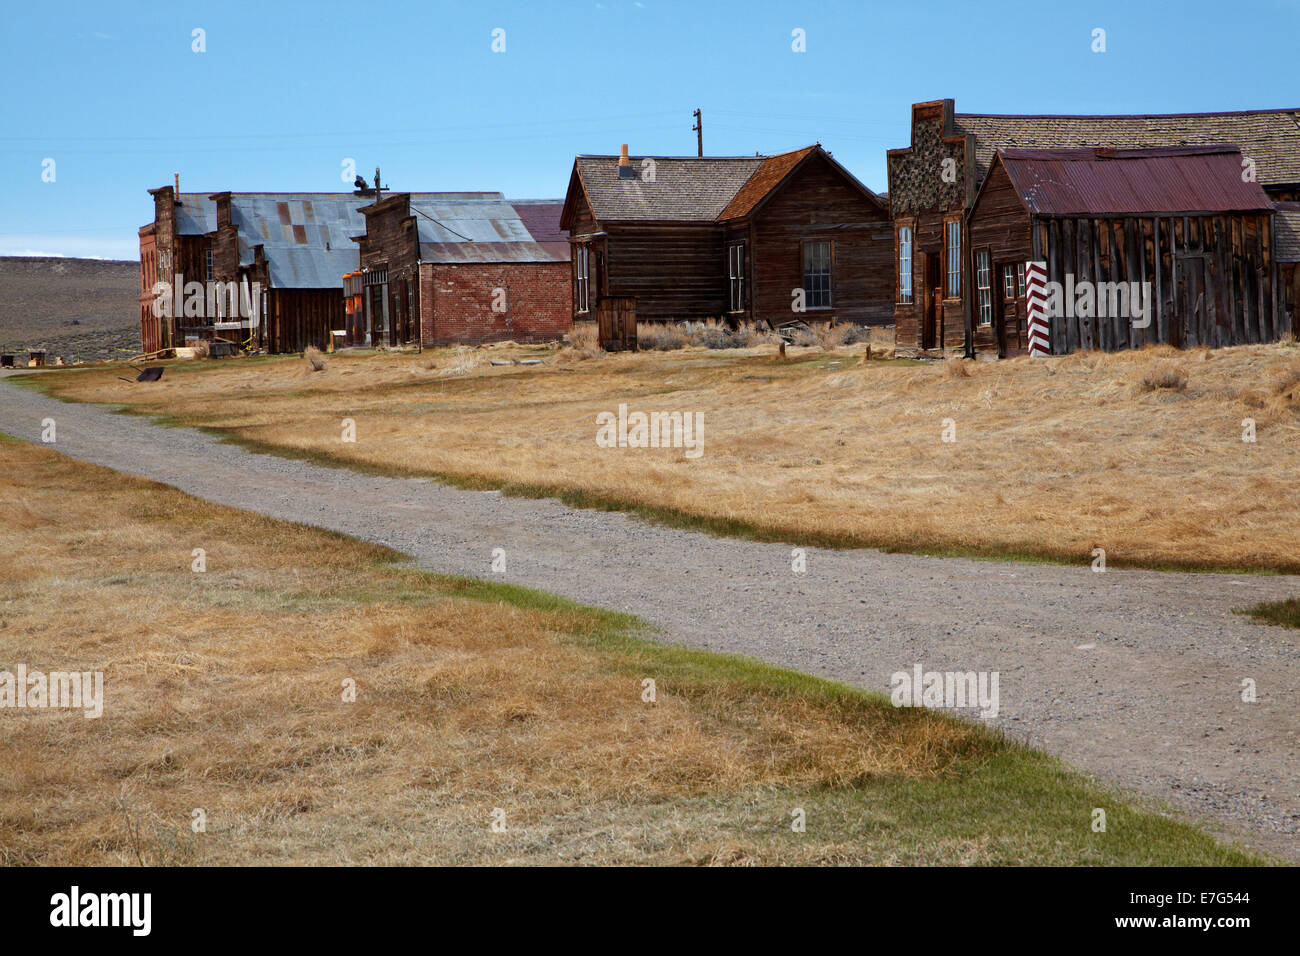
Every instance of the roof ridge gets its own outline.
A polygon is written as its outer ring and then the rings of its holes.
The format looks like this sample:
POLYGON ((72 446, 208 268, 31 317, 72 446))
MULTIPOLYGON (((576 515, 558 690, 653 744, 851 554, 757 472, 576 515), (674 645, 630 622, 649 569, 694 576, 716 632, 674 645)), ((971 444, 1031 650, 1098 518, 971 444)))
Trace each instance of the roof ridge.
POLYGON ((1282 107, 1276 108, 1253 110, 1192 112, 1178 113, 1127 113, 1099 114, 1037 113, 1014 114, 954 112, 954 118, 1031 119, 1146 119, 1200 117, 1245 116, 1295 113, 1300 113, 1300 107, 1282 107))

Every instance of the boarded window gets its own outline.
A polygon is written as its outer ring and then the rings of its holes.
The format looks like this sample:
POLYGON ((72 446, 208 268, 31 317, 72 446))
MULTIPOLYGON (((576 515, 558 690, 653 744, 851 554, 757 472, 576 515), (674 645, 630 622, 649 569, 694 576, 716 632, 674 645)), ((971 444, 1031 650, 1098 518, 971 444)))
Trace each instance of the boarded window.
POLYGON ((803 249, 803 287, 805 294, 805 306, 811 309, 831 307, 832 267, 832 244, 827 241, 804 242, 803 249))
POLYGON ((911 228, 904 226, 898 230, 898 273, 899 277, 898 302, 905 304, 912 302, 913 294, 913 273, 912 232, 911 228))
POLYGON ((728 246, 729 287, 730 291, 729 302, 731 312, 740 312, 745 310, 744 287, 745 243, 735 243, 728 246))

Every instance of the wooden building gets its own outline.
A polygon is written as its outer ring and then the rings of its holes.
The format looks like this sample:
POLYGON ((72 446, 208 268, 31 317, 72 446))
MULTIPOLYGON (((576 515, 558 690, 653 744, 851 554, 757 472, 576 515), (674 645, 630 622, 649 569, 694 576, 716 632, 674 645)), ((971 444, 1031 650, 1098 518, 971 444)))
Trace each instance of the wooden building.
POLYGON ((1050 343, 1053 354, 1096 348, 1111 350, 1161 342, 1179 347, 1228 345, 1274 340, 1291 329, 1289 317, 1280 306, 1272 249, 1273 202, 1257 182, 1242 181, 1242 153, 1233 146, 1188 146, 1141 149, 1004 149, 997 151, 967 220, 972 266, 973 348, 1007 355, 1026 348, 1024 265, 1027 260, 1047 262, 1050 343))
POLYGON ((325 349, 334 331, 344 329, 343 274, 356 269, 359 255, 350 237, 365 227, 359 209, 374 199, 360 193, 180 193, 178 183, 149 191, 155 202, 154 221, 140 229, 141 269, 140 319, 143 350, 150 351, 186 345, 187 341, 226 337, 271 352, 296 352, 310 345, 325 349), (172 309, 172 315, 155 316, 156 282, 177 285, 223 283, 243 292, 247 309, 233 309, 225 297, 208 298, 197 309, 172 309))
POLYGON ((1272 201, 1300 199, 1300 121, 1295 110, 1156 115, 1082 116, 955 114, 953 99, 913 104, 910 146, 887 151, 889 198, 894 226, 894 318, 899 349, 974 354, 977 338, 975 301, 979 278, 967 233, 967 218, 997 150, 1005 148, 1137 148, 1236 145, 1248 164, 1238 173, 1252 175, 1272 201))
POLYGON ((360 248, 360 274, 349 281, 361 283, 360 308, 355 309, 358 321, 348 344, 403 345, 475 344, 493 341, 545 342, 561 338, 571 327, 569 244, 560 224, 561 200, 508 200, 499 192, 468 193, 397 193, 360 209, 365 221, 364 233, 354 237, 360 248))
POLYGON ((617 303, 620 310, 633 310, 639 320, 664 321, 712 318, 761 321, 777 327, 793 320, 886 324, 892 319, 892 245, 887 203, 858 181, 819 145, 768 157, 629 157, 625 145, 620 156, 581 155, 575 158, 561 220, 572 247, 573 319, 594 320, 601 301, 617 303))

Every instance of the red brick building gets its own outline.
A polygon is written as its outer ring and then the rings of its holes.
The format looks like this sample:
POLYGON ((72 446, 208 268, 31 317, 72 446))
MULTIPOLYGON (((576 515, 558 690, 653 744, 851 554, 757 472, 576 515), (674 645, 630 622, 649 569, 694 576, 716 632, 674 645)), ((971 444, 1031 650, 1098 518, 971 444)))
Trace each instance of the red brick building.
POLYGON ((474 344, 495 341, 543 342, 558 339, 571 328, 569 245, 559 222, 562 203, 558 200, 506 200, 501 193, 393 194, 360 210, 366 221, 365 234, 353 238, 359 245, 368 342, 349 341, 353 344, 421 345, 474 344))

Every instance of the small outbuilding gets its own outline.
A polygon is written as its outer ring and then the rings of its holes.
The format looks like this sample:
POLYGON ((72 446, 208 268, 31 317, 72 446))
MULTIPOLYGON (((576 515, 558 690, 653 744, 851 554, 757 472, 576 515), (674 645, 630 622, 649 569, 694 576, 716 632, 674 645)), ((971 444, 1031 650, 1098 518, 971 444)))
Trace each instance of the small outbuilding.
POLYGON ((1243 156, 1237 147, 1224 145, 1144 148, 1001 149, 996 152, 968 218, 974 348, 1006 355, 1023 351, 1027 344, 1025 262, 1045 261, 1050 344, 1054 354, 1094 348, 1112 350, 1160 342, 1178 347, 1215 346, 1272 341, 1291 330, 1291 318, 1277 282, 1272 246, 1274 203, 1256 181, 1243 176, 1243 156))

